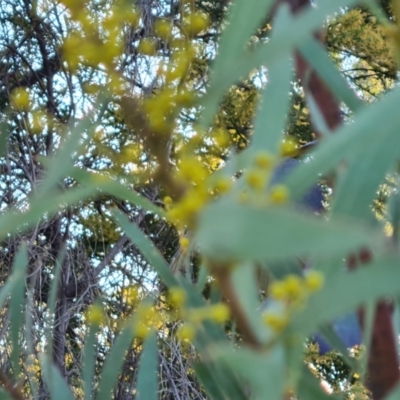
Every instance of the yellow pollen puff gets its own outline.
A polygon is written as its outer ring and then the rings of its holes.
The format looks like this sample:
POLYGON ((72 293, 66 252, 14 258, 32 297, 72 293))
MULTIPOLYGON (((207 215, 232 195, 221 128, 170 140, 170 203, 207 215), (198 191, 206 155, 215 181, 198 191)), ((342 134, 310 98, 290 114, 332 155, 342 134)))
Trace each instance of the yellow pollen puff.
POLYGON ((172 198, 169 196, 165 196, 163 199, 164 204, 167 205, 171 205, 172 203, 172 198))
POLYGON ((216 131, 212 133, 214 140, 217 146, 224 147, 228 146, 230 142, 230 138, 229 133, 222 129, 217 129, 216 131))
POLYGON ((182 107, 189 107, 193 106, 195 99, 195 97, 193 93, 187 90, 183 90, 176 95, 175 99, 177 103, 178 104, 182 107))
POLYGON ((179 328, 176 335, 177 335, 178 340, 183 341, 192 341, 195 336, 196 331, 194 326, 191 324, 185 324, 179 328))
POLYGON ((215 184, 215 189, 216 189, 221 193, 227 193, 232 187, 232 180, 227 177, 226 177, 219 179, 215 184))
POLYGON ((266 325, 268 325, 274 332, 279 333, 283 331, 286 327, 288 324, 289 320, 287 316, 285 315, 280 315, 274 314, 270 312, 268 312, 263 315, 263 319, 266 325))
POLYGON ((280 281, 276 281, 272 283, 269 289, 269 292, 272 298, 273 298, 276 300, 283 300, 286 298, 287 292, 284 283, 280 281))
POLYGON ((37 110, 32 113, 32 122, 30 127, 33 134, 37 134, 41 132, 43 129, 45 125, 46 121, 46 116, 44 112, 39 110, 37 110))
POLYGON ((269 196, 270 197, 270 201, 275 204, 283 204, 287 202, 289 198, 289 192, 286 186, 282 185, 276 185, 271 188, 271 190, 269 196))
POLYGON ((220 303, 214 305, 210 307, 209 319, 210 319, 218 323, 223 323, 227 321, 230 317, 230 310, 228 306, 222 303, 220 303))
POLYGON ((134 333, 137 338, 144 339, 150 334, 151 330, 147 325, 142 322, 138 322, 134 327, 134 333))
POLYGON ((178 308, 184 305, 186 301, 187 297, 187 295, 184 289, 180 287, 173 287, 169 290, 168 297, 169 301, 171 305, 178 308))
POLYGON ((139 299, 139 290, 137 286, 130 286, 128 287, 123 289, 122 294, 122 296, 124 300, 127 304, 132 306, 133 305, 137 303, 139 299))
POLYGON ((103 310, 101 306, 97 304, 91 306, 87 317, 87 320, 89 324, 97 325, 101 325, 104 319, 104 315, 103 310))
POLYGON ((262 190, 265 184, 265 175, 259 171, 253 170, 249 170, 251 171, 248 171, 245 178, 248 185, 250 187, 256 190, 262 190))
POLYGON ((152 56, 150 55, 155 55, 157 50, 156 48, 156 44, 154 40, 149 38, 146 38, 141 40, 138 46, 138 51, 142 54, 152 56))
POLYGON ((209 24, 209 19, 207 15, 203 13, 198 12, 193 14, 189 15, 185 21, 185 29, 189 34, 196 35, 207 28, 209 24))
POLYGON ((295 275, 288 275, 282 283, 284 285, 284 289, 286 292, 288 298, 293 299, 297 299, 302 296, 303 292, 303 289, 302 280, 299 276, 295 275))
POLYGON ((180 245, 183 251, 186 251, 188 248, 190 243, 189 242, 188 238, 184 237, 181 237, 179 240, 180 245))
POLYGON ((28 111, 30 106, 30 99, 29 92, 24 88, 20 87, 13 90, 11 94, 11 104, 15 109, 24 111, 28 111))
POLYGON ((270 169, 274 164, 274 159, 272 155, 270 153, 266 152, 261 152, 256 155, 254 160, 257 167, 264 169, 270 169))
POLYGON ((297 141, 293 138, 289 137, 291 138, 285 138, 281 144, 280 152, 282 156, 292 157, 297 155, 298 153, 298 145, 297 141))
POLYGON ((159 20, 155 22, 154 27, 154 31, 157 36, 164 40, 169 40, 172 36, 172 28, 171 23, 166 20, 159 20))
POLYGON ((306 274, 305 279, 305 283, 307 288, 310 292, 314 292, 319 290, 323 287, 324 283, 324 276, 321 272, 317 271, 310 271, 306 274))

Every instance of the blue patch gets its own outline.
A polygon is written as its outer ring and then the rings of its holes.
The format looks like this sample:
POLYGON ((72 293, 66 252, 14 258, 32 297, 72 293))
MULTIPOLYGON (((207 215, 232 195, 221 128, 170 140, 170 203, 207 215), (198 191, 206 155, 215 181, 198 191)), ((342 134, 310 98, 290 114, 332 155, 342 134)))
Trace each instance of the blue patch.
MULTIPOLYGON (((324 197, 322 190, 318 183, 311 188, 301 200, 297 202, 297 204, 311 211, 321 213, 324 209, 323 203, 324 197)), ((280 183, 289 173, 301 163, 299 160, 292 158, 288 158, 276 167, 271 178, 270 184, 272 185, 280 183)))
MULTIPOLYGON (((353 313, 340 318, 339 318, 334 321, 332 325, 333 329, 342 342, 346 348, 351 348, 362 343, 362 333, 357 314, 353 313)), ((319 352, 321 356, 332 350, 331 346, 318 334, 317 334, 312 337, 319 346, 319 352)))

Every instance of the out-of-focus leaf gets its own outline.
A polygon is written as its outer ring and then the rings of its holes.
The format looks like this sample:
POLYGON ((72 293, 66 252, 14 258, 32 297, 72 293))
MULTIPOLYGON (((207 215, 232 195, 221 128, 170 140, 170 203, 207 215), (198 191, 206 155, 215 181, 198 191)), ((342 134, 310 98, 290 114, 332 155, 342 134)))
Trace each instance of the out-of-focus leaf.
POLYGON ((70 389, 66 381, 61 375, 59 371, 52 363, 49 359, 47 355, 46 355, 41 358, 42 367, 42 371, 44 378, 46 384, 49 389, 52 398, 62 400, 76 400, 70 389))
MULTIPOLYGON (((336 131, 334 135, 324 138, 313 153, 311 159, 297 168, 289 175, 285 181, 294 197, 298 197, 304 193, 308 188, 316 182, 321 174, 324 175, 333 170, 344 160, 351 161, 363 156, 367 149, 372 149, 380 144, 383 139, 378 133, 382 130, 382 121, 385 121, 385 140, 389 134, 395 135, 400 123, 400 113, 397 112, 397 105, 400 101, 400 89, 396 88, 375 103, 364 107, 354 115, 354 122, 346 125, 336 131)), ((393 143, 394 147, 399 146, 393 143)))
POLYGON ((146 235, 135 225, 130 222, 121 212, 113 212, 114 216, 118 222, 132 241, 154 269, 155 269, 164 283, 170 287, 177 285, 178 283, 176 279, 169 268, 169 266, 161 254, 146 235))
POLYGON ((10 329, 12 345, 11 360, 13 367, 13 372, 15 379, 20 375, 20 359, 22 347, 20 341, 20 333, 24 323, 24 309, 25 279, 28 262, 27 248, 25 244, 23 244, 18 251, 18 252, 14 261, 13 270, 13 279, 17 279, 17 275, 19 277, 19 281, 14 286, 10 300, 10 329))
POLYGON ((121 372, 121 369, 124 363, 125 355, 131 344, 134 336, 133 327, 135 316, 129 319, 115 341, 105 361, 101 376, 96 398, 98 400, 110 400, 112 397, 112 391, 117 383, 118 377, 121 372))
POLYGON ((354 310, 364 303, 376 300, 383 297, 396 295, 400 293, 400 288, 398 284, 400 277, 400 270, 398 266, 400 262, 400 255, 391 257, 379 258, 367 267, 358 269, 349 273, 344 272, 331 277, 322 290, 309 299, 307 307, 294 316, 291 326, 291 332, 300 332, 306 335, 310 335, 314 331, 320 326, 346 314, 354 310))
POLYGON ((143 349, 141 354, 139 368, 137 382, 137 394, 136 396, 137 400, 158 400, 158 356, 157 337, 153 332, 146 340, 143 346, 143 349))
POLYGON ((259 399, 264 399, 267 392, 268 398, 275 399, 281 399, 284 391, 285 371, 283 349, 279 346, 274 347, 274 349, 264 353, 261 351, 256 352, 247 348, 240 348, 236 349, 231 346, 219 346, 210 350, 209 355, 211 359, 218 363, 229 365, 243 380, 249 384, 252 392, 252 398, 259 399))
POLYGON ((332 254, 343 253, 364 245, 383 243, 383 238, 380 233, 367 228, 362 225, 356 227, 352 222, 338 221, 327 221, 313 216, 298 212, 288 207, 271 206, 266 208, 246 206, 227 200, 209 206, 201 215, 197 237, 198 243, 204 254, 216 260, 258 260, 277 261, 310 254, 328 257, 332 254))

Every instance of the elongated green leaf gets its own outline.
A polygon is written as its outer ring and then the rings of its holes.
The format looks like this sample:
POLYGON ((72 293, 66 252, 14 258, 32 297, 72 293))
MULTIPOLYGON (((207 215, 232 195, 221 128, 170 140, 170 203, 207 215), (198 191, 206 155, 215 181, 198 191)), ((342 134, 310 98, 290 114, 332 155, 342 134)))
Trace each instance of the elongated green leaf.
MULTIPOLYGON (((262 150, 266 150, 276 154, 279 150, 281 137, 286 125, 286 121, 290 102, 290 91, 293 68, 291 58, 284 57, 271 65, 268 71, 268 82, 266 87, 263 92, 261 99, 261 104, 254 122, 254 131, 251 143, 250 151, 254 152, 262 150)), ((292 19, 286 13, 279 13, 276 23, 276 27, 279 31, 286 28, 292 19)))
POLYGON ((62 248, 58 254, 54 269, 54 274, 53 279, 50 285, 50 288, 48 300, 48 316, 46 332, 46 345, 50 354, 53 348, 54 328, 54 320, 58 289, 59 287, 60 277, 65 255, 65 248, 62 248))
POLYGON ((215 362, 207 361, 208 362, 197 363, 193 363, 193 367, 196 373, 196 376, 204 387, 210 399, 217 400, 223 399, 238 400, 247 400, 248 396, 245 392, 243 382, 239 382, 238 378, 234 373, 234 367, 229 365, 215 362))
POLYGON ((255 269, 254 265, 246 263, 234 269, 231 274, 231 282, 243 311, 247 317, 249 326, 260 342, 264 342, 271 336, 271 332, 267 328, 260 317, 259 313, 254 312, 260 307, 256 277, 255 269))
POLYGON ((102 372, 96 398, 98 400, 108 400, 112 399, 112 391, 117 383, 118 377, 121 372, 121 369, 124 363, 125 355, 131 344, 134 336, 133 327, 135 316, 133 316, 125 325, 124 327, 113 344, 111 349, 106 359, 102 372))
POLYGON ((317 327, 356 309, 356 308, 364 303, 388 296, 396 295, 400 293, 400 288, 398 284, 400 277, 400 270, 398 267, 400 260, 400 256, 395 256, 382 258, 364 268, 348 273, 342 273, 332 277, 322 290, 310 299, 307 307, 294 317, 291 326, 294 332, 300 331, 307 336, 317 329, 317 327))
POLYGON ((316 255, 328 257, 338 252, 343 253, 364 245, 372 244, 376 245, 383 244, 383 238, 380 233, 367 228, 363 225, 356 226, 350 221, 328 221, 313 216, 298 212, 288 207, 271 206, 266 208, 248 206, 237 204, 232 201, 222 201, 208 207, 203 213, 200 220, 197 238, 200 247, 206 255, 218 260, 259 260, 278 261, 304 255, 316 255))
POLYGON ((379 186, 383 181, 385 175, 394 164, 400 154, 400 140, 397 126, 390 123, 385 124, 385 129, 379 135, 379 142, 374 146, 368 147, 355 159, 351 163, 344 178, 340 183, 335 192, 334 201, 332 207, 332 214, 343 214, 362 219, 372 218, 371 208, 372 202, 377 192, 379 186))
POLYGON ((316 377, 312 375, 310 371, 307 367, 303 367, 300 381, 298 387, 298 393, 301 398, 312 400, 336 400, 343 399, 343 396, 332 394, 327 393, 321 388, 320 383, 316 377))
POLYGON ((275 399, 281 399, 283 396, 285 375, 284 358, 284 353, 282 348, 278 346, 268 352, 256 352, 247 348, 242 348, 236 349, 231 346, 219 346, 212 349, 209 354, 214 362, 229 365, 246 382, 250 383, 250 388, 255 399, 264 399, 267 392, 268 398, 275 399))
MULTIPOLYGON (((225 68, 223 73, 212 74, 210 81, 210 89, 204 99, 204 103, 206 107, 203 112, 201 124, 206 127, 210 124, 225 91, 233 84, 247 75, 250 71, 263 65, 266 66, 272 65, 275 61, 282 57, 288 56, 296 46, 300 46, 309 36, 313 32, 325 22, 327 16, 337 11, 342 7, 349 7, 354 5, 359 2, 356 0, 337 0, 333 2, 327 1, 322 2, 318 8, 310 7, 293 19, 290 30, 288 29, 281 32, 267 44, 261 44, 257 49, 252 52, 244 52, 235 60, 229 64, 229 68, 225 68)), ((247 24, 244 20, 240 23, 247 24)))
POLYGON ((137 382, 137 394, 136 396, 137 400, 158 400, 158 356, 157 337, 153 332, 146 340, 143 346, 142 355, 141 353, 139 368, 137 382))
POLYGON ((49 389, 52 398, 59 400, 75 400, 75 399, 67 383, 61 375, 59 371, 51 362, 47 356, 43 356, 41 359, 43 376, 46 384, 49 389))
POLYGON ((91 400, 93 396, 93 378, 95 370, 96 339, 96 337, 98 330, 98 326, 95 324, 90 324, 88 327, 88 332, 86 338, 83 352, 84 356, 84 364, 82 374, 84 388, 84 392, 85 400, 91 400))
POLYGON ((354 123, 346 125, 341 128, 333 135, 321 141, 309 162, 304 163, 293 171, 287 178, 285 182, 289 187, 293 196, 296 197, 304 193, 311 185, 315 183, 319 176, 331 172, 342 160, 354 160, 363 154, 367 148, 372 148, 381 142, 381 137, 378 133, 382 131, 381 121, 385 120, 385 130, 392 133, 400 125, 400 115, 397 111, 397 106, 400 101, 400 88, 396 88, 382 98, 371 105, 364 107, 354 115, 354 123))
POLYGON ((59 210, 62 205, 73 204, 89 197, 95 193, 97 189, 95 185, 88 187, 80 187, 69 190, 63 193, 48 193, 47 196, 51 200, 44 200, 41 198, 33 197, 29 209, 24 212, 17 210, 12 210, 8 211, 0 217, 0 239, 2 239, 8 235, 14 233, 23 226, 27 229, 36 223, 44 214, 51 214, 59 210))
POLYGON ((221 37, 219 45, 219 54, 215 61, 214 72, 217 75, 223 72, 229 64, 239 56, 244 49, 246 43, 252 35, 264 20, 275 0, 235 0, 232 5, 227 20, 227 25, 221 37))
POLYGON ((79 168, 74 168, 71 172, 71 176, 83 185, 91 186, 95 185, 97 189, 123 200, 128 201, 137 206, 141 207, 145 210, 153 212, 162 217, 165 216, 165 211, 135 191, 113 179, 109 179, 102 181, 100 179, 96 179, 99 175, 91 173, 79 168))
POLYGON ((25 283, 26 271, 28 264, 27 246, 24 243, 20 248, 16 256, 13 267, 14 272, 12 278, 19 281, 15 283, 10 300, 10 329, 12 345, 11 361, 13 368, 13 374, 15 378, 19 377, 20 371, 20 357, 22 348, 19 336, 24 323, 24 311, 25 291, 26 287, 25 283))
POLYGON ((161 254, 148 237, 135 225, 130 222, 126 216, 119 212, 114 212, 113 215, 117 221, 131 240, 150 264, 157 272, 164 283, 169 287, 177 285, 178 283, 169 268, 169 266, 161 254))
POLYGON ((314 37, 311 37, 299 47, 300 52, 310 65, 317 71, 319 76, 322 78, 329 88, 339 101, 343 101, 348 107, 353 112, 360 110, 365 104, 357 97, 343 77, 334 65, 325 49, 322 46, 314 37))

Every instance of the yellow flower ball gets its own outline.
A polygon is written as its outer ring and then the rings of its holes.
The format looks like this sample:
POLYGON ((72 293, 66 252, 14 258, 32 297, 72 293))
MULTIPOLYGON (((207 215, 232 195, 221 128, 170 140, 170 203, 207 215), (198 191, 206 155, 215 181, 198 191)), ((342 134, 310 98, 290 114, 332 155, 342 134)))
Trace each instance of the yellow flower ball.
POLYGON ((308 271, 306 275, 305 276, 305 283, 307 288, 310 292, 314 292, 319 290, 323 287, 324 283, 324 276, 321 272, 317 271, 313 270, 315 271, 308 271))
POLYGON ((192 35, 196 35, 207 28, 209 25, 209 19, 207 15, 203 13, 197 12, 192 14, 185 20, 184 26, 185 30, 186 31, 192 35))
POLYGON ((195 336, 196 332, 195 327, 191 324, 183 324, 178 330, 176 335, 179 341, 192 341, 195 336))
POLYGON ((272 155, 270 153, 266 152, 260 152, 258 153, 257 153, 254 159, 256 166, 262 169, 266 169, 267 170, 271 168, 274 164, 274 159, 272 155))
POLYGON ((146 55, 151 56, 156 54, 157 50, 156 43, 153 39, 147 38, 141 40, 138 46, 138 52, 144 55, 146 55))
POLYGON ((101 325, 104 319, 104 314, 103 309, 100 305, 96 304, 95 304, 90 307, 87 318, 88 323, 94 325, 101 325))
POLYGON ((246 173, 245 178, 246 182, 249 187, 256 190, 261 190, 264 188, 265 184, 265 177, 264 173, 261 172, 256 170, 250 170, 246 173))
POLYGON ((289 321, 289 319, 287 315, 278 315, 270 312, 266 312, 263 316, 264 323, 272 329, 275 333, 279 333, 283 331, 287 326, 289 321))
POLYGON ((30 107, 30 98, 29 93, 26 88, 20 87, 15 89, 14 89, 11 94, 11 103, 12 107, 18 110, 23 111, 28 111, 30 107))
POLYGON ((283 204, 287 202, 289 198, 289 192, 287 187, 283 185, 276 185, 271 188, 270 195, 269 195, 271 203, 276 204, 283 204))
POLYGON ((183 251, 186 251, 188 248, 190 243, 188 238, 184 237, 181 237, 179 240, 180 245, 183 251))
POLYGON ((160 38, 164 40, 169 40, 172 36, 172 26, 170 22, 166 20, 159 20, 155 22, 154 27, 154 31, 156 35, 160 38))
POLYGON ((282 156, 289 157, 293 157, 297 155, 299 151, 298 148, 299 147, 297 142, 294 138, 290 137, 288 137, 283 140, 281 144, 280 153, 282 156))
POLYGON ((210 310, 209 319, 210 319, 218 323, 223 323, 230 319, 230 310, 229 308, 226 304, 220 303, 212 306, 211 306, 210 310))
POLYGON ((185 304, 187 297, 186 291, 183 288, 179 287, 173 287, 169 290, 168 297, 169 301, 172 306, 177 308, 181 307, 185 304))

